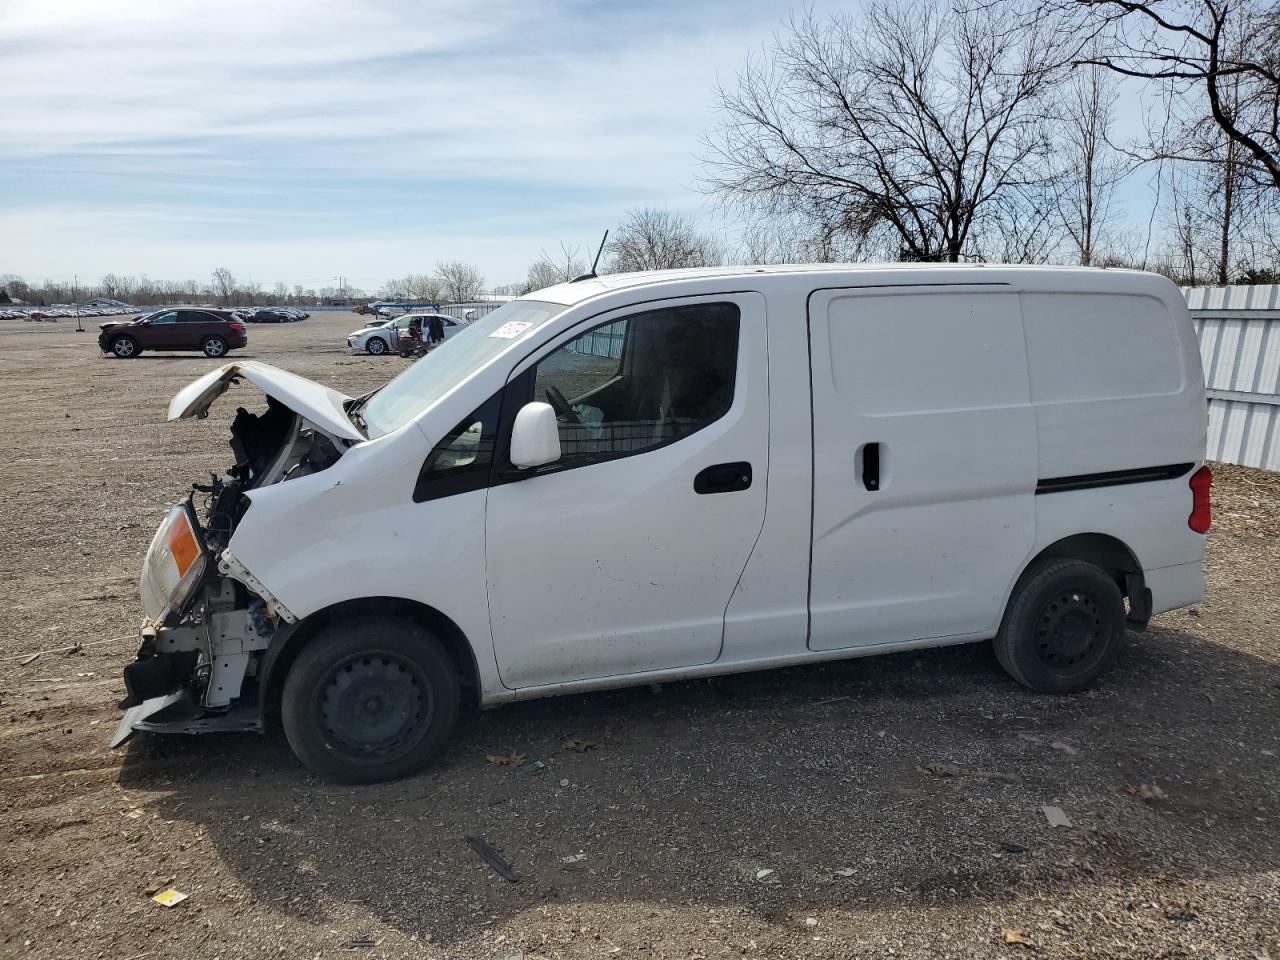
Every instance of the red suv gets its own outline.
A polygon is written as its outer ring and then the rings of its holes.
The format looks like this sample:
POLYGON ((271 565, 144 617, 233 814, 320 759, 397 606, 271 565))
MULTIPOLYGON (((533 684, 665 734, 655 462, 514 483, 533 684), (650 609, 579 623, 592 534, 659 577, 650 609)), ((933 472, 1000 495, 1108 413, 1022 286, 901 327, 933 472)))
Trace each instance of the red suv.
POLYGON ((182 308, 159 311, 124 323, 106 323, 100 325, 99 345, 102 350, 119 358, 132 358, 144 351, 197 350, 212 358, 222 357, 231 349, 243 347, 248 343, 245 324, 226 310, 182 308))

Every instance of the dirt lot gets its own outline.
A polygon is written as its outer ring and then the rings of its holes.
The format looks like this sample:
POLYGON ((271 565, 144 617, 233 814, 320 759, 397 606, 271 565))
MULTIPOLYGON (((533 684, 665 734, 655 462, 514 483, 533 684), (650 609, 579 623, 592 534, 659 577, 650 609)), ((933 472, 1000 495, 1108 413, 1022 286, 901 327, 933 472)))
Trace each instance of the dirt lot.
MULTIPOLYGON (((225 425, 236 403, 221 403, 207 422, 164 423, 169 396, 212 364, 194 355, 148 355, 130 362, 98 357, 94 331, 3 322, 0 341, 0 955, 29 957, 575 957, 1280 957, 1280 540, 1280 477, 1222 467, 1209 554, 1210 598, 1198 609, 1160 617, 1101 688, 1077 698, 1038 697, 1014 685, 981 645, 529 704, 469 716, 443 762, 424 775, 398 784, 354 789, 321 784, 300 770, 280 735, 137 739, 117 754, 104 746, 118 717, 119 671, 136 646, 138 564, 167 502, 227 462, 225 425), (516 885, 499 878, 463 843, 478 834, 503 851, 522 879, 516 885), (514 751, 544 760, 548 769, 528 778, 484 758, 514 751), (170 910, 149 901, 144 890, 166 879, 190 898, 170 910), (1049 827, 1043 805, 1060 805, 1074 825, 1049 827), (1165 797, 1147 802, 1124 791, 1156 784, 1165 797), (955 764, 965 775, 939 777, 924 766, 955 764), (596 742, 588 753, 563 749, 567 737, 596 742)), ((355 318, 348 313, 251 330, 251 355, 357 393, 402 366, 398 358, 347 357, 341 345, 355 318)))

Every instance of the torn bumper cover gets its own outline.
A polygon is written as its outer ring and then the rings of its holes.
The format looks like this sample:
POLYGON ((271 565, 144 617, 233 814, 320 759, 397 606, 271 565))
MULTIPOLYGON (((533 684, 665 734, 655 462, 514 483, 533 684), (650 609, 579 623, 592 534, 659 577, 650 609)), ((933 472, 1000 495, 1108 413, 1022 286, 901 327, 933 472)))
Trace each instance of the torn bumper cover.
POLYGON ((215 732, 262 732, 261 712, 254 706, 242 706, 219 714, 211 714, 198 706, 187 689, 148 699, 128 709, 117 726, 110 743, 111 748, 119 747, 129 739, 134 732, 183 733, 193 734, 215 732))
POLYGON ((246 686, 256 682, 257 655, 268 647, 282 617, 272 597, 257 595, 253 588, 262 585, 225 549, 216 572, 212 567, 203 534, 189 501, 172 509, 155 535, 143 566, 140 588, 147 617, 141 628, 142 643, 135 660, 124 668, 125 697, 118 705, 126 711, 110 744, 114 747, 123 744, 134 731, 200 733, 218 731, 261 731, 260 698, 250 696, 239 702, 246 686))

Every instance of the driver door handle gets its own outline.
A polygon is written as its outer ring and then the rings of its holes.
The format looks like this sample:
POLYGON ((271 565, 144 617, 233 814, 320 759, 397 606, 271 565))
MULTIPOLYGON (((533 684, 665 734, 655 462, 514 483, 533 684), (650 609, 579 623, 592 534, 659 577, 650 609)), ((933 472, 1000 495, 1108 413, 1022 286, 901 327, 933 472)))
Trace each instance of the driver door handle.
POLYGON ((749 489, 752 481, 752 468, 750 463, 745 461, 718 464, 704 468, 694 478, 694 489, 696 494, 710 494, 734 492, 749 489))

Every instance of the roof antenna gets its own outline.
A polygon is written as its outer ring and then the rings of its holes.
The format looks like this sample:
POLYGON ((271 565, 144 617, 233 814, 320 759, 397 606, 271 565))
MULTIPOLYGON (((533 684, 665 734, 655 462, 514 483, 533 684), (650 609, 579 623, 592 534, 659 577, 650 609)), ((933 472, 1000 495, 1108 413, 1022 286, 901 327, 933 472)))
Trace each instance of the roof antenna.
POLYGON ((610 232, 606 229, 589 272, 576 277, 570 282, 575 283, 584 280, 596 278, 597 276, 596 270, 609 233, 610 232))

